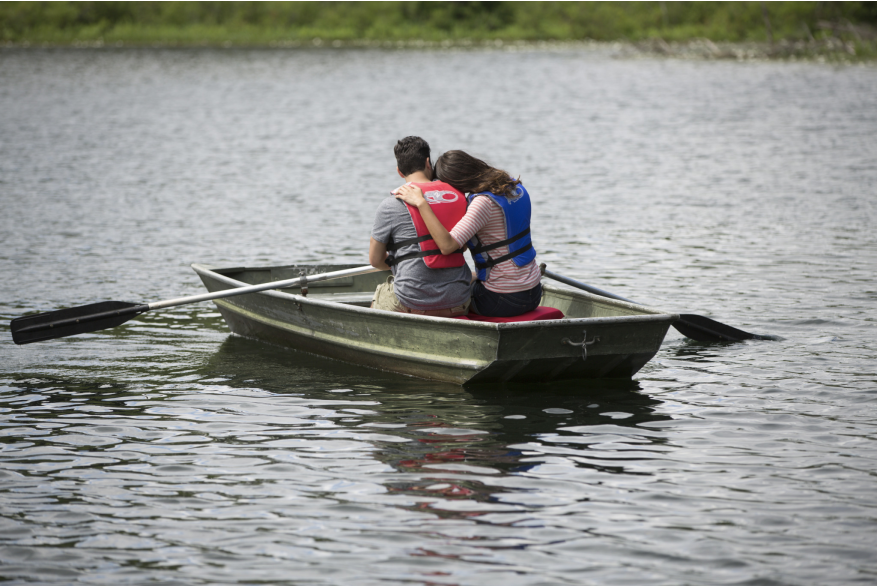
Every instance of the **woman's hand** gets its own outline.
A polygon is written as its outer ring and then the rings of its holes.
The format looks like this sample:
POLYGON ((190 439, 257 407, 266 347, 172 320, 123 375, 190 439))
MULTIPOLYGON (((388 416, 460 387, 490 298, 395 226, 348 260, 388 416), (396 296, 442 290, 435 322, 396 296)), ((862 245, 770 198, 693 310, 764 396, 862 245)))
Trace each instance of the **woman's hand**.
POLYGON ((405 184, 393 192, 396 198, 401 200, 410 205, 420 208, 420 207, 428 204, 424 197, 421 189, 415 185, 409 184, 405 184))

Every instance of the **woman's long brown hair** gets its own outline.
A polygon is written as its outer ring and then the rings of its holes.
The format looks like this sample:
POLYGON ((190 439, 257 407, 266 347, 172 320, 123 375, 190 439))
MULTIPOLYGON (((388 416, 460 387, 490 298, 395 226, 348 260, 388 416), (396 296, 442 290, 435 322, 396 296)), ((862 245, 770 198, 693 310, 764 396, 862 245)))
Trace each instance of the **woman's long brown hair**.
POLYGON ((511 177, 505 171, 492 167, 485 162, 459 150, 452 150, 444 153, 435 161, 435 172, 438 179, 447 183, 462 192, 475 193, 488 191, 509 198, 519 195, 517 187, 521 182, 517 179, 511 177))

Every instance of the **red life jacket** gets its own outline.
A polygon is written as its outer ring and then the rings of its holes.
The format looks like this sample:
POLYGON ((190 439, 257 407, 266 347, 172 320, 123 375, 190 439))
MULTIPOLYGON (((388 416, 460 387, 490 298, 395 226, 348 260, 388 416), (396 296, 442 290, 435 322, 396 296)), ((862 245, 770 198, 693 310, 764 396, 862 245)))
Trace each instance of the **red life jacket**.
MULTIPOLYGON (((422 258, 427 266, 434 269, 443 268, 462 267, 465 263, 463 248, 444 256, 431 236, 425 222, 417 208, 406 204, 418 237, 393 243, 386 249, 391 252, 404 246, 419 243, 420 251, 396 257, 390 257, 387 261, 388 265, 393 265, 407 259, 422 258)), ((467 205, 465 196, 448 184, 440 181, 436 181, 428 183, 411 183, 421 189, 431 209, 444 227, 449 231, 453 228, 466 213, 467 205)))

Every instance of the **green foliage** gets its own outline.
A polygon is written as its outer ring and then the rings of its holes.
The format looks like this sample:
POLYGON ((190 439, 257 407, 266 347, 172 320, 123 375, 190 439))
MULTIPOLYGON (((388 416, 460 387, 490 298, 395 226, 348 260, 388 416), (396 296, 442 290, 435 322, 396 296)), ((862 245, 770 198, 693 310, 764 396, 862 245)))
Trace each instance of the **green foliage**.
POLYGON ((859 2, 857 7, 853 8, 852 13, 855 20, 877 26, 877 2, 872 1, 868 2, 859 2))
MULTIPOLYGON (((64 44, 79 41, 116 41, 138 44, 218 44, 261 45, 278 42, 321 38, 327 40, 426 41, 557 40, 637 41, 660 38, 669 41, 683 41, 698 38, 735 42, 768 40, 767 21, 774 40, 805 40, 826 34, 823 22, 877 26, 877 2, 482 2, 478 1, 438 2, 94 2, 81 2, 0 2, 0 42, 64 44)), ((837 26, 830 34, 839 35, 837 26)))

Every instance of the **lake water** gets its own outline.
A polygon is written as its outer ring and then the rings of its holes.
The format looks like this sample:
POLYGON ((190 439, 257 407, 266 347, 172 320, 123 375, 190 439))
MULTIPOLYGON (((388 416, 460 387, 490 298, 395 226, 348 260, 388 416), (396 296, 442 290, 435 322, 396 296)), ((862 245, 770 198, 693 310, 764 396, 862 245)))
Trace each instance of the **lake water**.
POLYGON ((9 584, 875 584, 877 574, 877 68, 873 65, 620 59, 609 48, 508 51, 274 50, 0 50, 0 583, 9 584), (391 147, 409 133, 426 137, 436 154, 453 147, 468 150, 521 177, 534 199, 533 242, 548 268, 659 309, 700 314, 783 340, 703 345, 670 331, 659 354, 630 382, 577 382, 467 389, 354 367, 232 336, 210 303, 150 313, 115 330, 18 347, 11 342, 8 320, 28 313, 106 300, 150 302, 203 291, 190 262, 229 266, 329 262, 364 264, 374 209, 398 183, 391 147))

